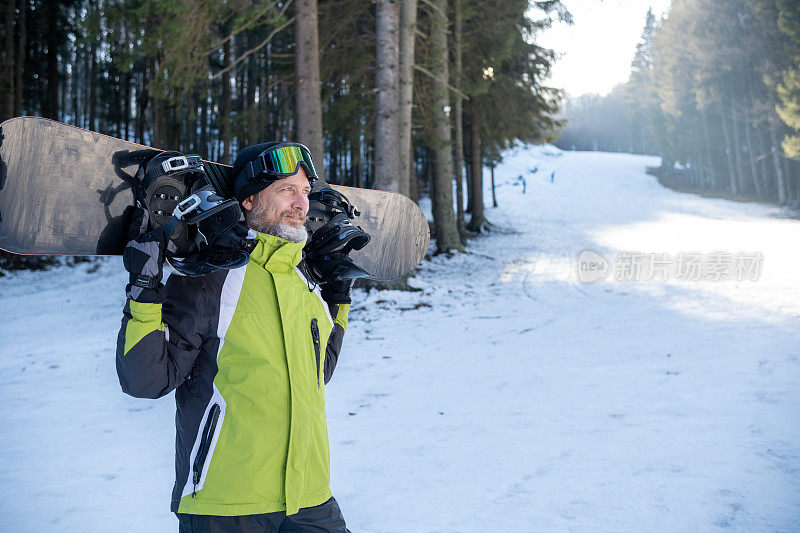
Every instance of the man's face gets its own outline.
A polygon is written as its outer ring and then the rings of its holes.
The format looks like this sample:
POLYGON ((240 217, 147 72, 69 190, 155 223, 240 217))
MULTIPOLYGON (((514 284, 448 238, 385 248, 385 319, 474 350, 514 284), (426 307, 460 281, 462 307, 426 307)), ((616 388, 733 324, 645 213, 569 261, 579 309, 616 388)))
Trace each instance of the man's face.
POLYGON ((304 168, 300 166, 294 175, 274 182, 260 192, 245 199, 242 204, 245 210, 247 225, 254 229, 266 233, 275 234, 275 229, 282 225, 288 226, 299 230, 304 225, 309 206, 308 194, 312 190, 304 168))

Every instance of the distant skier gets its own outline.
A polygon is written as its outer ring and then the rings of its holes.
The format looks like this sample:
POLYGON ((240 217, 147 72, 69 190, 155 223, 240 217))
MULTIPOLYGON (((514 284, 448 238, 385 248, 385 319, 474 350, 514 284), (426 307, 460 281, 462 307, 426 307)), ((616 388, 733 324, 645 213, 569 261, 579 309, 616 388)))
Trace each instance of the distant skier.
POLYGON ((327 281, 319 290, 311 280, 302 253, 307 234, 304 227, 315 170, 306 148, 292 143, 266 143, 241 150, 232 169, 232 189, 244 209, 246 226, 236 226, 221 242, 235 248, 244 245, 251 255, 246 265, 228 270, 218 269, 201 276, 171 276, 164 287, 161 282, 167 237, 163 227, 141 234, 139 229, 148 225, 143 211, 132 228, 132 238, 123 256, 130 278, 117 349, 117 371, 123 391, 138 398, 158 398, 176 390, 176 477, 170 509, 179 517, 180 531, 238 531, 347 532, 345 521, 330 489, 330 457, 325 412, 325 387, 336 366, 349 313, 351 281, 327 281))
POLYGON ((555 173, 555 171, 552 171, 550 175, 550 179, 551 183, 554 183, 555 173))

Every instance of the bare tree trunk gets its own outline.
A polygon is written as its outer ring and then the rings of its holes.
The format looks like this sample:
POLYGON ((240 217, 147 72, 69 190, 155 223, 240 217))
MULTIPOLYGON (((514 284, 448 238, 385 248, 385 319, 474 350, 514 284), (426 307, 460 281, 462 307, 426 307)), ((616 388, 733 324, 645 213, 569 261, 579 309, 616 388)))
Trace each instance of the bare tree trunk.
POLYGON ((732 194, 736 195, 739 191, 734 162, 733 160, 731 136, 727 126, 726 113, 722 110, 722 106, 720 106, 720 117, 724 139, 725 139, 725 152, 728 169, 730 189, 732 194))
POLYGON ((410 145, 408 155, 408 186, 409 196, 415 203, 419 203, 420 196, 419 187, 415 165, 414 151, 413 146, 410 145))
MULTIPOLYGON (((122 137, 123 109, 124 104, 121 77, 117 74, 115 77, 115 81, 113 90, 114 104, 116 108, 116 117, 112 114, 110 118, 116 118, 114 125, 115 135, 118 139, 122 137)), ((63 103, 61 108, 64 109, 63 103)), ((110 123, 108 127, 110 128, 110 123)))
MULTIPOLYGON (((162 99, 152 95, 150 104, 152 119, 153 143, 157 146, 167 147, 165 136, 164 118, 165 112, 162 99)), ((153 73, 157 72, 156 68, 153 73)))
POLYGON ((800 206, 800 162, 793 161, 794 165, 794 201, 800 206))
MULTIPOLYGON (((231 129, 232 109, 231 80, 230 69, 221 76, 222 90, 222 118, 221 122, 222 152, 222 162, 226 164, 231 164, 231 142, 232 134, 231 129)), ((227 68, 231 61, 231 40, 228 40, 223 47, 223 68, 227 68)))
POLYGON ((89 93, 88 109, 89 123, 89 129, 96 131, 96 116, 97 104, 96 89, 97 71, 96 50, 94 42, 90 47, 90 58, 89 81, 89 85, 88 89, 89 93))
POLYGON ((751 125, 748 104, 744 108, 744 115, 745 137, 747 146, 749 163, 751 172, 752 183, 754 188, 756 197, 762 197, 761 177, 759 175, 756 163, 754 151, 754 143, 752 137, 752 127, 751 125))
POLYGON ((204 84, 201 93, 201 106, 200 117, 201 121, 200 128, 200 144, 201 148, 200 152, 202 156, 207 158, 209 153, 208 136, 208 120, 209 116, 208 95, 208 89, 205 83, 204 84))
POLYGON ((131 80, 131 74, 128 70, 123 77, 123 108, 122 113, 123 129, 123 137, 125 140, 129 140, 130 112, 130 102, 131 80))
POLYGON ((733 132, 734 148, 733 152, 737 177, 738 188, 739 194, 743 194, 747 191, 744 185, 743 167, 740 154, 742 145, 740 132, 738 124, 738 114, 735 105, 731 104, 731 113, 733 132))
POLYGON ((257 126, 258 124, 257 137, 260 140, 272 137, 269 133, 269 120, 266 118, 269 112, 269 108, 270 100, 268 95, 270 91, 267 87, 269 77, 268 73, 269 69, 269 61, 267 57, 269 53, 266 47, 261 53, 261 59, 259 63, 258 79, 259 87, 258 117, 257 126))
MULTIPOLYGON (((252 139, 250 131, 250 123, 249 116, 251 100, 251 94, 250 77, 249 72, 252 59, 252 54, 240 64, 235 85, 238 90, 236 97, 236 101, 239 107, 237 114, 240 119, 237 138, 237 144, 241 147, 247 146, 252 144, 252 139)), ((245 31, 241 32, 242 44, 242 50, 248 50, 252 45, 251 32, 245 31)))
POLYGON ((472 181, 472 187, 471 218, 468 227, 469 230, 478 232, 481 231, 486 223, 484 216, 482 172, 482 161, 480 145, 480 139, 476 120, 472 118, 470 128, 471 159, 472 169, 471 173, 472 181))
POLYGON ((307 145, 317 162, 316 168, 320 179, 324 179, 324 160, 322 114, 319 63, 318 15, 317 0, 297 0, 296 6, 295 33, 296 48, 295 59, 297 140, 307 145))
POLYGON ((328 149, 328 155, 330 163, 327 175, 327 179, 330 183, 339 184, 338 177, 338 141, 337 137, 334 137, 329 144, 328 149))
POLYGON ((490 167, 491 176, 492 198, 493 203, 493 207, 498 207, 498 203, 496 198, 495 183, 495 176, 494 172, 495 168, 495 164, 493 162, 490 167))
POLYGON ((277 87, 273 87, 270 91, 270 111, 268 115, 271 119, 272 138, 280 138, 279 134, 280 128, 279 120, 280 116, 280 107, 276 96, 283 93, 283 85, 277 87))
POLYGON ((772 154, 772 158, 776 177, 776 186, 779 205, 784 205, 787 203, 788 195, 784 173, 781 163, 782 151, 781 145, 776 132, 777 125, 773 122, 769 130, 770 138, 770 150, 772 154))
POLYGON ((24 95, 23 91, 24 85, 24 72, 27 55, 27 0, 20 0, 19 5, 19 35, 17 48, 18 52, 15 63, 16 73, 15 92, 16 90, 14 116, 21 116, 23 111, 24 101, 24 95))
POLYGON ((761 179, 762 194, 767 197, 777 198, 776 178, 773 176, 772 169, 767 158, 769 151, 769 144, 765 138, 765 133, 762 128, 754 126, 755 135, 757 140, 758 150, 757 162, 761 179))
POLYGON ((449 119, 449 63, 447 37, 448 26, 447 15, 447 0, 433 0, 431 18, 431 70, 433 74, 432 109, 434 128, 434 144, 436 162, 432 203, 438 253, 464 249, 459 236, 453 211, 453 194, 452 179, 453 175, 451 133, 449 119))
MULTIPOLYGON (((290 139, 298 139, 297 123, 296 120, 293 120, 291 108, 291 90, 286 84, 282 84, 282 90, 281 105, 283 120, 278 122, 281 124, 282 137, 290 139)), ((324 171, 324 161, 322 165, 324 171)))
POLYGON ((137 143, 144 144, 145 120, 146 109, 149 101, 148 91, 147 87, 149 83, 148 74, 148 67, 146 64, 142 72, 142 82, 140 87, 137 91, 137 111, 136 134, 137 143))
MULTIPOLYGON (((235 136, 239 147, 247 146, 247 127, 245 111, 246 111, 246 86, 244 81, 244 77, 246 69, 247 59, 242 62, 240 68, 234 70, 235 74, 232 74, 232 91, 237 90, 236 95, 231 92, 232 106, 232 112, 231 117, 236 116, 238 120, 238 130, 235 136)), ((237 60, 239 54, 246 50, 248 46, 247 38, 249 32, 242 32, 233 40, 232 45, 231 57, 233 61, 237 60)), ((231 141, 233 141, 234 135, 232 130, 231 141)), ((232 152, 232 161, 235 156, 232 152)))
POLYGON ((174 138, 174 142, 173 146, 177 146, 179 151, 185 152, 189 151, 190 135, 188 127, 190 123, 188 119, 190 115, 189 101, 190 97, 189 92, 184 92, 180 102, 177 102, 171 106, 172 110, 171 116, 173 120, 171 124, 174 138))
POLYGON ((716 188, 716 178, 715 171, 713 167, 713 159, 711 154, 710 139, 707 121, 706 110, 701 107, 700 112, 703 130, 704 144, 707 160, 709 174, 712 187, 716 188))
POLYGON ((434 157, 433 150, 428 147, 425 147, 425 151, 424 174, 425 178, 423 181, 424 186, 423 190, 427 189, 429 196, 433 199, 433 182, 434 184, 433 157, 434 157))
POLYGON ((398 30, 399 14, 398 3, 394 0, 376 0, 376 72, 375 173, 374 189, 398 192, 400 175, 399 110, 398 78, 399 58, 399 34, 398 30))
POLYGON ((5 21, 5 55, 2 73, 0 100, 3 102, 0 121, 4 120, 13 116, 14 112, 15 81, 14 38, 15 0, 7 0, 7 5, 5 21))
POLYGON ((472 171, 473 167, 471 158, 472 154, 471 149, 471 130, 466 130, 467 140, 463 145, 462 150, 466 147, 470 157, 465 160, 466 173, 467 195, 467 200, 466 213, 472 213, 472 184, 473 183, 472 176, 472 171))
MULTIPOLYGON (((785 179, 786 189, 787 195, 787 199, 791 197, 791 184, 792 178, 791 165, 791 161, 786 157, 784 152, 783 154, 782 152, 781 165, 785 179)), ((785 135, 785 129, 783 125, 782 121, 778 122, 780 129, 775 130, 779 138, 783 138, 785 135)), ((781 153, 782 151, 782 145, 781 147, 781 153)))
MULTIPOLYGON (((464 207, 463 174, 464 159, 463 146, 463 104, 461 94, 455 93, 454 111, 455 115, 455 169, 456 191, 456 225, 462 242, 466 242, 464 207)), ((463 69, 462 60, 462 0, 454 0, 454 74, 452 82, 457 89, 461 89, 460 83, 463 69)))
POLYGON ((346 185, 351 186, 357 186, 355 185, 357 178, 359 156, 358 149, 359 141, 350 141, 348 144, 348 149, 349 165, 346 185))
POLYGON ((46 29, 47 57, 46 65, 47 93, 45 111, 45 116, 59 121, 59 110, 58 106, 59 88, 59 74, 58 69, 59 61, 58 56, 57 41, 59 33, 56 24, 56 20, 55 16, 47 17, 46 29))
POLYGON ((81 100, 81 120, 83 124, 82 128, 91 129, 91 124, 89 124, 90 92, 89 88, 93 86, 93 82, 91 76, 91 54, 90 52, 94 50, 94 42, 85 47, 84 48, 84 60, 82 76, 83 80, 83 92, 81 100))
POLYGON ((399 179, 398 188, 399 192, 413 198, 412 189, 416 192, 415 173, 413 167, 413 149, 411 145, 413 97, 413 75, 415 40, 417 24, 417 0, 400 0, 399 72, 399 107, 398 111, 399 121, 399 179))
POLYGON ((356 167, 355 186, 362 188, 364 187, 364 164, 362 155, 363 145, 362 140, 364 137, 363 127, 359 124, 359 135, 354 148, 355 155, 354 162, 354 166, 356 167))
MULTIPOLYGON (((259 115, 257 111, 258 107, 256 100, 258 81, 258 74, 260 54, 255 54, 249 58, 247 72, 248 98, 248 107, 250 111, 248 117, 248 143, 258 143, 260 138, 258 130, 259 115)), ((248 32, 252 36, 252 32, 248 32)), ((258 43, 251 43, 254 45, 258 43)))
MULTIPOLYGON (((71 113, 72 111, 73 120, 72 124, 76 126, 81 126, 81 118, 79 106, 80 98, 79 100, 80 87, 77 81, 81 75, 81 70, 83 62, 83 46, 76 45, 73 56, 75 68, 73 72, 72 82, 71 113)), ((130 85, 136 95, 133 82, 130 85)))

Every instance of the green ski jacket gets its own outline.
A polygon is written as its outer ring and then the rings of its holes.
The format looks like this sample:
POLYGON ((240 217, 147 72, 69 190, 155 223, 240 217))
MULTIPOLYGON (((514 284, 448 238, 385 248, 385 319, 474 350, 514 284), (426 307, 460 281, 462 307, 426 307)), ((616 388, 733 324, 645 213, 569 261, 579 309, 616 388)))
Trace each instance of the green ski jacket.
POLYGON ((171 506, 172 512, 229 516, 283 511, 292 515, 302 508, 322 504, 331 497, 329 449, 325 407, 325 385, 336 366, 350 306, 327 304, 302 271, 302 245, 250 230, 247 237, 255 243, 249 263, 235 270, 219 270, 200 277, 171 276, 166 284, 164 305, 126 301, 117 349, 117 371, 123 391, 135 397, 158 398, 176 389, 176 477, 171 506))

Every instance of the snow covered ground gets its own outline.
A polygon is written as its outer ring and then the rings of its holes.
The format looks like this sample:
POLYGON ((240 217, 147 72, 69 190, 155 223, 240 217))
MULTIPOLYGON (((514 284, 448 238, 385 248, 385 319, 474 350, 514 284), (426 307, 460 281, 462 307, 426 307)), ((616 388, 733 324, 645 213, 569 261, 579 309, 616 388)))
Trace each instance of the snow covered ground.
MULTIPOLYGON (((773 208, 679 194, 663 188, 643 170, 657 159, 620 154, 562 153, 551 147, 537 147, 510 154, 496 172, 499 207, 486 210, 497 231, 471 241, 468 252, 425 262, 412 282, 421 292, 357 292, 340 364, 327 390, 334 491, 352 532, 616 531, 799 531, 800 523, 800 223, 773 208), (697 280, 690 259, 701 255, 708 270, 750 258, 761 257, 742 279, 697 280), (644 254, 668 254, 678 271, 632 281, 624 262, 651 257, 644 254), (612 270, 593 284, 579 281, 578 258, 585 249, 598 253, 612 270), (517 177, 526 179, 525 195, 517 177)), ((173 474, 173 401, 134 400, 120 393, 114 367, 114 348, 126 278, 119 261, 112 259, 90 274, 86 265, 43 273, 26 273, 0 278, 0 496, 0 531, 175 531, 178 523, 167 509, 173 474)))

